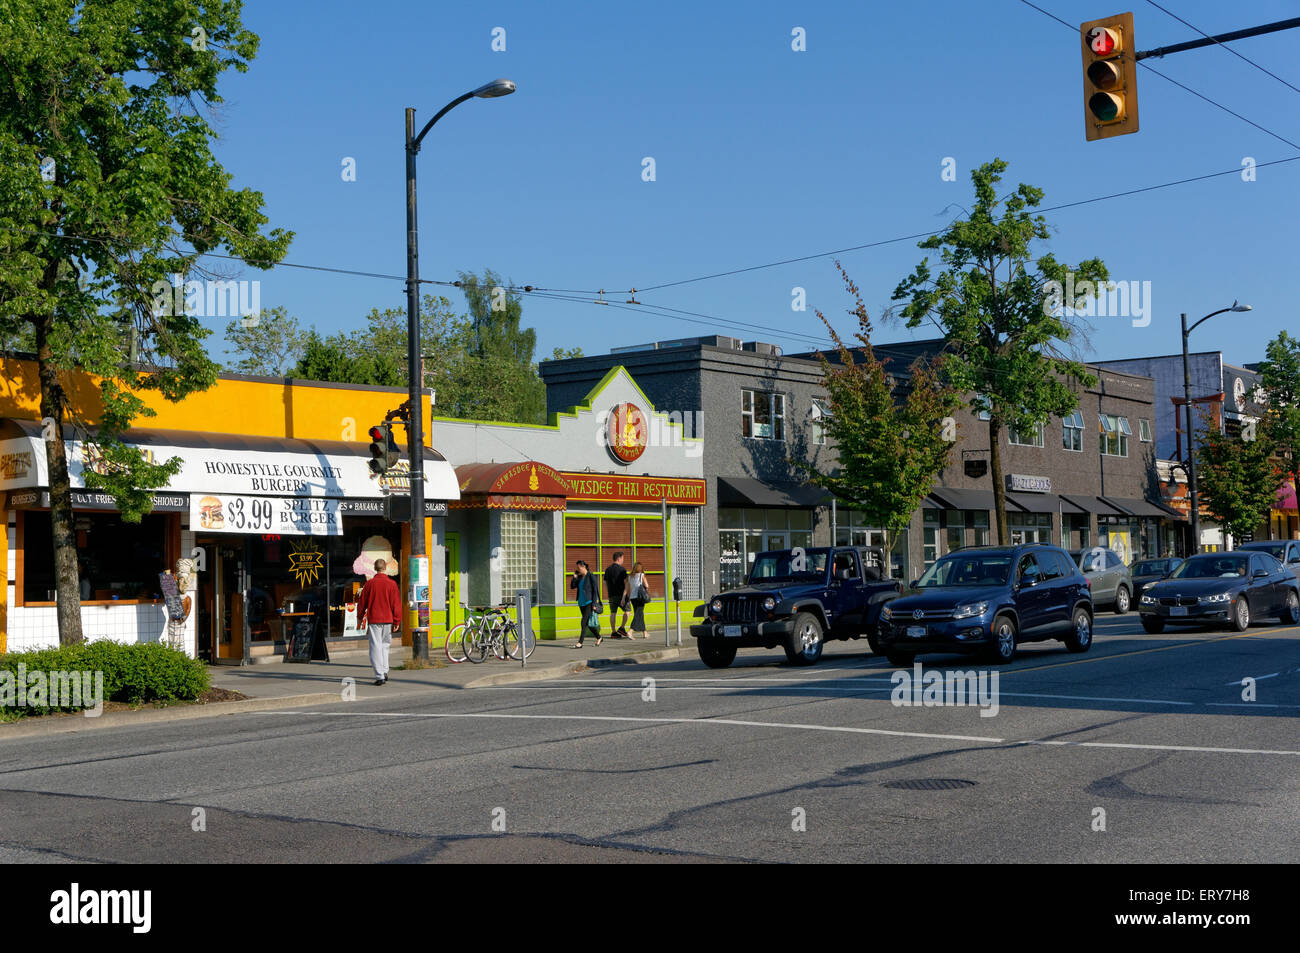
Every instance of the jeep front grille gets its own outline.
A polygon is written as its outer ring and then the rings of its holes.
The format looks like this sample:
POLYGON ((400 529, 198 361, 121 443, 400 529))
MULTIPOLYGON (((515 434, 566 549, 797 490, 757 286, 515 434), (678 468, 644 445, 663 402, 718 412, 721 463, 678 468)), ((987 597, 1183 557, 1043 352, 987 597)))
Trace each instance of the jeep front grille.
POLYGON ((723 598, 722 621, 728 623, 751 623, 757 621, 760 597, 746 597, 723 598))

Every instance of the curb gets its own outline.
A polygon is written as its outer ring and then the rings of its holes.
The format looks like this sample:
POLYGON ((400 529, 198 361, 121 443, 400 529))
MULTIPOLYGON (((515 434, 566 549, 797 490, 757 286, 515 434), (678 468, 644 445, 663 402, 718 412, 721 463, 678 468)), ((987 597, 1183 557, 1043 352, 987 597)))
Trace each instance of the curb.
POLYGON ((633 653, 628 656, 580 660, 562 665, 530 670, 524 669, 485 676, 465 684, 463 688, 468 689, 529 682, 583 673, 595 669, 620 665, 652 663, 682 657, 683 647, 633 653))
POLYGON ((259 711, 343 702, 341 694, 336 692, 262 698, 160 709, 106 713, 94 718, 74 715, 51 718, 44 716, 29 719, 0 729, 0 743, 8 739, 44 735, 72 733, 89 730, 205 718, 259 711))

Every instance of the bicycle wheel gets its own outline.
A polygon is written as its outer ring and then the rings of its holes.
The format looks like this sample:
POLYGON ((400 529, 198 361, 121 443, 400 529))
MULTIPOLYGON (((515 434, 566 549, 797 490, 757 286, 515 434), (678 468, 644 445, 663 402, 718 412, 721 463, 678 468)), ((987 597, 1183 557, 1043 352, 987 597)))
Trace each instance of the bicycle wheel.
POLYGON ((471 662, 477 664, 482 662, 486 659, 487 651, 487 645, 482 634, 477 627, 466 626, 461 636, 461 653, 471 662))
MULTIPOLYGON (((520 659, 519 650, 520 639, 517 627, 513 621, 507 623, 505 633, 505 642, 510 659, 516 660, 520 659)), ((530 635, 526 642, 524 658, 530 657, 536 646, 536 639, 530 635)))
POLYGON ((498 622, 493 627, 489 638, 490 646, 494 656, 500 660, 504 660, 507 656, 506 631, 506 627, 512 624, 508 622, 498 622))
POLYGON ((447 658, 450 662, 457 663, 466 661, 462 639, 467 624, 462 622, 449 631, 446 638, 444 649, 447 658))

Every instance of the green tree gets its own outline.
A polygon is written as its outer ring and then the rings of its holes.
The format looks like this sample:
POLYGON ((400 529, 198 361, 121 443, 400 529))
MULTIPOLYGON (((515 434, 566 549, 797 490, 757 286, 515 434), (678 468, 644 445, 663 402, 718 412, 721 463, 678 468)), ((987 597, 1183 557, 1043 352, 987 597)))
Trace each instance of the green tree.
POLYGON ((1283 331, 1267 345, 1265 361, 1260 364, 1261 386, 1265 399, 1264 424, 1263 428, 1282 459, 1285 478, 1290 482, 1293 491, 1300 490, 1300 341, 1283 331))
MULTIPOLYGON (((856 306, 848 312, 858 320, 857 347, 850 347, 820 311, 815 312, 828 329, 840 359, 835 363, 819 352, 831 414, 822 420, 827 436, 835 443, 839 465, 835 472, 826 474, 802 459, 790 461, 805 472, 810 483, 820 486, 864 512, 871 524, 885 530, 885 552, 892 554, 899 536, 932 488, 938 471, 948 464, 956 437, 956 422, 950 415, 962 403, 954 390, 942 382, 939 369, 919 359, 912 366, 906 383, 897 383, 902 376, 888 373, 871 346, 872 324, 858 289, 837 260, 836 266, 856 306)), ((886 558, 886 573, 893 560, 886 558)))
POLYGON ((545 388, 534 362, 536 335, 535 329, 521 327, 522 301, 519 294, 510 290, 510 285, 491 269, 486 269, 482 276, 461 272, 458 283, 465 295, 469 309, 470 335, 465 370, 466 384, 474 389, 477 398, 471 405, 473 418, 530 423, 545 423, 545 388))
POLYGON ((150 507, 150 489, 163 486, 181 465, 178 458, 154 465, 118 438, 136 417, 151 415, 142 394, 152 391, 172 402, 213 383, 217 369, 202 345, 208 332, 194 315, 166 306, 170 276, 190 277, 201 254, 218 248, 264 268, 283 257, 292 235, 277 229, 264 234, 263 197, 255 191, 231 188, 231 177, 212 156, 213 131, 203 113, 221 102, 217 81, 229 68, 246 72, 259 38, 243 28, 239 0, 8 0, 0 40, 0 314, 31 328, 40 385, 40 414, 54 422, 46 447, 50 481, 58 624, 62 643, 82 640, 75 540, 63 425, 70 422, 96 443, 105 465, 86 474, 86 485, 113 495, 126 520, 137 520, 150 507), (102 409, 92 423, 89 409, 70 406, 65 381, 75 366, 101 379, 102 409))
POLYGON ((1212 415, 1205 413, 1202 420, 1202 440, 1196 451, 1196 470, 1201 500, 1226 533, 1236 538, 1254 531, 1267 522, 1275 501, 1281 475, 1274 458, 1276 447, 1266 431, 1257 428, 1253 433, 1248 427, 1238 435, 1223 432, 1212 415))
POLYGON ((296 317, 290 316, 284 307, 278 306, 228 323, 224 335, 230 349, 238 359, 234 364, 227 364, 227 370, 245 374, 281 377, 301 358, 305 344, 305 340, 296 317))
POLYGON ((1042 204, 1043 190, 1024 184, 1000 198, 996 189, 1008 164, 997 158, 972 172, 976 203, 967 218, 954 221, 944 231, 919 243, 919 248, 940 250, 942 270, 933 275, 927 257, 896 288, 892 300, 906 302, 898 312, 910 329, 930 321, 947 339, 943 376, 952 387, 968 395, 972 411, 988 413, 990 465, 1000 543, 1007 543, 1006 495, 1001 454, 1001 435, 1008 427, 1028 432, 1055 416, 1066 416, 1078 406, 1077 385, 1091 386, 1096 379, 1065 350, 1079 326, 1076 313, 1085 309, 1109 276, 1103 263, 1095 257, 1070 268, 1047 253, 1035 257, 1030 248, 1050 236, 1045 218, 1030 211, 1042 204))

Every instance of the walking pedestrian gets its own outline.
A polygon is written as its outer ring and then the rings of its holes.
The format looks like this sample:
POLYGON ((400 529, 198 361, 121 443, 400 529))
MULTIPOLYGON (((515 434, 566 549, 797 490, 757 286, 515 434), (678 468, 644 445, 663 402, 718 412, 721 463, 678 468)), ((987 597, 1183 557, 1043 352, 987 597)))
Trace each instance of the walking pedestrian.
POLYGON ((629 616, 627 601, 627 586, 628 574, 623 565, 623 553, 617 550, 613 555, 611 564, 604 570, 604 578, 610 605, 612 638, 630 638, 626 629, 629 616), (616 627, 616 622, 620 609, 622 613, 622 624, 616 627))
POLYGON ((388 681, 389 663, 389 653, 393 628, 400 624, 401 601, 398 586, 385 571, 387 564, 382 558, 374 561, 374 574, 364 585, 358 598, 357 613, 362 625, 366 628, 369 640, 370 660, 376 676, 375 685, 383 685, 388 681))
POLYGON ((649 639, 643 615, 644 607, 651 597, 642 564, 639 560, 633 564, 628 584, 628 599, 633 611, 632 628, 633 638, 638 631, 643 639, 649 639))
POLYGON ((579 559, 575 565, 575 572, 569 583, 569 588, 576 590, 580 617, 579 636, 574 648, 579 649, 583 647, 584 638, 589 631, 594 635, 597 647, 601 644, 600 627, 600 617, 603 610, 599 600, 599 589, 596 577, 591 574, 587 563, 579 559))

